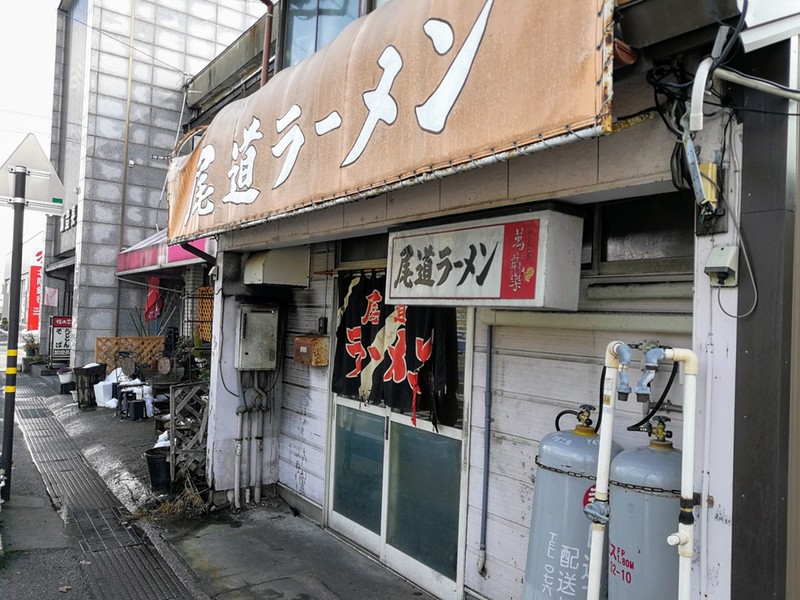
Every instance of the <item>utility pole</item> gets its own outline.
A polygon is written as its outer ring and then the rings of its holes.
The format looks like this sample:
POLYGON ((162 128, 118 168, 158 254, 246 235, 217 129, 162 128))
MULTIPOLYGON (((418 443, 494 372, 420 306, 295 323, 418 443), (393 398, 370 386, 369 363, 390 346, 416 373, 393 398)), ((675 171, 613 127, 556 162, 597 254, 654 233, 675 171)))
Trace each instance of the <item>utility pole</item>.
POLYGON ((5 476, 5 485, 0 488, 0 497, 5 501, 10 500, 14 428, 14 420, 18 351, 20 296, 23 232, 27 170, 26 166, 15 166, 13 170, 14 176, 13 215, 13 232, 9 308, 9 320, 5 390, 2 454, 2 462, 1 467, 5 476))
POLYGON ((24 212, 26 208, 57 216, 63 214, 64 187, 46 155, 33 134, 28 134, 16 149, 0 168, 0 201, 9 203, 13 208, 13 232, 8 315, 9 319, 2 449, 0 460, 0 502, 9 500, 12 469, 15 403, 16 391, 21 293, 24 212), (5 172, 11 173, 14 177, 4 177, 5 172), (31 182, 26 180, 31 175, 31 182))

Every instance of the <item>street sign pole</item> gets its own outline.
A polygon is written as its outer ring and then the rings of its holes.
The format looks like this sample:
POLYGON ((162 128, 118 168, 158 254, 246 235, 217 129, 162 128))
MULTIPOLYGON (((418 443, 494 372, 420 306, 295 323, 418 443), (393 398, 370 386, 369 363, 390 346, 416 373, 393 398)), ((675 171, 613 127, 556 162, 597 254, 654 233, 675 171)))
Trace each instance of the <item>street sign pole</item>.
POLYGON ((9 321, 2 448, 0 459, 0 475, 6 479, 0 478, 0 502, 10 499, 10 484, 12 473, 13 436, 18 356, 19 318, 21 287, 24 213, 26 205, 29 209, 56 215, 62 215, 65 190, 52 165, 33 134, 28 134, 13 153, 0 167, 0 173, 11 172, 13 177, 0 176, 0 199, 13 205, 14 223, 8 311, 9 321), (28 174, 33 178, 27 183, 28 174))
POLYGON ((9 308, 9 320, 5 390, 2 454, 0 467, 5 471, 5 485, 0 488, 0 495, 4 501, 9 500, 11 487, 15 400, 18 357, 19 317, 21 288, 21 272, 25 199, 27 168, 23 166, 14 166, 13 232, 9 308))

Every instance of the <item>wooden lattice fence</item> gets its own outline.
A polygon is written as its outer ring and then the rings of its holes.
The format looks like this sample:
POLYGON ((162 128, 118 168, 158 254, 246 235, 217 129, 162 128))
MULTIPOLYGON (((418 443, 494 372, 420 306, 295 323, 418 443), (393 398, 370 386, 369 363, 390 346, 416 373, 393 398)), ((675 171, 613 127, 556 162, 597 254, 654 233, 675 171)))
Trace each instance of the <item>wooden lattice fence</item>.
POLYGON ((122 357, 131 357, 138 365, 150 365, 156 360, 163 355, 165 340, 163 336, 150 336, 146 337, 97 337, 95 347, 95 362, 106 364, 109 371, 121 366, 122 357))
POLYGON ((172 484, 190 476, 204 478, 206 465, 207 415, 209 389, 208 382, 195 382, 191 383, 174 385, 170 389, 170 436, 171 440, 170 451, 170 471, 172 484))

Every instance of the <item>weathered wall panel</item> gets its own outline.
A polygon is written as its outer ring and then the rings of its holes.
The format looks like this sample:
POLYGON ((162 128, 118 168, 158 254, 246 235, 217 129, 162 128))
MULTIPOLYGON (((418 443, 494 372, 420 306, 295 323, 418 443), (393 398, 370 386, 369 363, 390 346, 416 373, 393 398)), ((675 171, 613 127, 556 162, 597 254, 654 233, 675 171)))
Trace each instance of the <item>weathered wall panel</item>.
POLYGON ((329 404, 328 367, 313 367, 293 362, 294 337, 316 332, 319 318, 329 314, 334 286, 325 272, 331 258, 328 244, 312 247, 311 264, 312 280, 308 290, 297 289, 292 292, 292 302, 288 309, 284 346, 283 393, 280 400, 281 406, 280 441, 278 451, 278 481, 307 500, 319 506, 323 505, 324 496, 329 404))

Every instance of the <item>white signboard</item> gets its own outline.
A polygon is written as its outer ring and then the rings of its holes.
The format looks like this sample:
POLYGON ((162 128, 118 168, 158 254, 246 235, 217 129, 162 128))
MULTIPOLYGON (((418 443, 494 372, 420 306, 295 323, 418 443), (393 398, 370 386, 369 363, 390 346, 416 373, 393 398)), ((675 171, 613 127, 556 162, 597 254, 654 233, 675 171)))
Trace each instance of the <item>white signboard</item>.
POLYGON ((582 218, 548 210, 535 212, 392 233, 389 238, 387 285, 387 303, 394 304, 528 307, 577 310, 582 234, 582 218))
POLYGON ((50 318, 50 354, 51 360, 56 359, 70 359, 70 354, 71 336, 72 320, 72 316, 54 316, 50 318))

